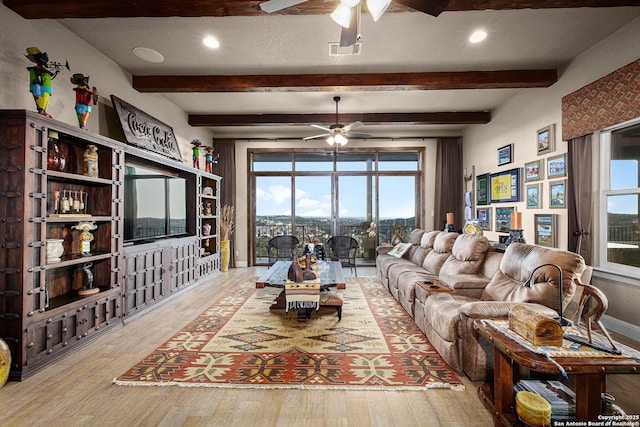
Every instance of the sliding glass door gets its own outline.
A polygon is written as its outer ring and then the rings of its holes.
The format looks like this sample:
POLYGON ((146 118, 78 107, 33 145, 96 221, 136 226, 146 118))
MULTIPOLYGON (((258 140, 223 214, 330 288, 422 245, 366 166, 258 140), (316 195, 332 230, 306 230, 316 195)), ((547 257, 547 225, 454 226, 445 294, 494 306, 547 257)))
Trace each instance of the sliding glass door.
POLYGON ((255 231, 253 235, 253 263, 259 265, 267 263, 266 243, 273 236, 285 234, 297 236, 301 245, 318 241, 323 244, 333 235, 351 236, 358 241, 357 262, 366 265, 375 263, 376 245, 389 244, 396 233, 406 240, 410 232, 419 222, 420 191, 421 173, 419 168, 420 150, 381 152, 372 151, 336 152, 264 152, 252 153, 252 205, 255 231))

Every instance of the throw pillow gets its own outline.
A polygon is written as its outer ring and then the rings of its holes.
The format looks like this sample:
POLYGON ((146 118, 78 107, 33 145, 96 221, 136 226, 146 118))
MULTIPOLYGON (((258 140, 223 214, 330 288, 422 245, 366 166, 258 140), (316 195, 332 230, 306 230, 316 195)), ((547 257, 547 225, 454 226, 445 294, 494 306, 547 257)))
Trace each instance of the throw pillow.
POLYGON ((398 243, 388 254, 399 258, 403 256, 410 248, 412 244, 410 243, 398 243))

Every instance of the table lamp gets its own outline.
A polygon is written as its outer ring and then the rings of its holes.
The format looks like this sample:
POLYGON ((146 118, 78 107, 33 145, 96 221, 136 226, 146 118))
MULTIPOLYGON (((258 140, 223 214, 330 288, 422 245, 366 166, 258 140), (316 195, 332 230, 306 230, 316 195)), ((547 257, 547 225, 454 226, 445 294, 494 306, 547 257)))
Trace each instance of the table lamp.
POLYGON ((571 321, 563 317, 563 280, 562 269, 558 265, 550 263, 545 263, 534 268, 529 277, 522 286, 530 288, 532 283, 534 273, 541 268, 549 266, 551 267, 555 267, 558 271, 559 280, 558 284, 559 294, 559 322, 561 326, 568 326, 573 325, 571 321))

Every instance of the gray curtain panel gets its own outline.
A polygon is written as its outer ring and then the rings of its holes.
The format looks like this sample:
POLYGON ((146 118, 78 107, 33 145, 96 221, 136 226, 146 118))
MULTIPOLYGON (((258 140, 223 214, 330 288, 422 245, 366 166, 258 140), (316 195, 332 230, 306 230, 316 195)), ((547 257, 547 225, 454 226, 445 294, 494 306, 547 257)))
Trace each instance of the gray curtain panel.
POLYGON ((593 198, 592 185, 592 133, 568 140, 567 169, 568 174, 567 187, 568 237, 568 250, 577 253, 583 257, 587 265, 591 265, 592 227, 592 202, 593 198))
POLYGON ((454 215, 454 224, 456 230, 461 230, 464 224, 464 205, 462 159, 462 138, 440 138, 437 140, 436 163, 435 192, 434 211, 434 229, 438 229, 443 230, 446 223, 446 213, 451 211, 454 215))

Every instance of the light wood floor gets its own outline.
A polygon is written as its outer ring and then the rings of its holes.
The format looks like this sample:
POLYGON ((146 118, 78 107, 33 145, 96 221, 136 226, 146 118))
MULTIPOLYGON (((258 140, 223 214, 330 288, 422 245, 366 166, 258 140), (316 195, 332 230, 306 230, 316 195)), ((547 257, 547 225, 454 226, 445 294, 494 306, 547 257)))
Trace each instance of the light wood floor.
MULTIPOLYGON (((153 350, 203 311, 222 294, 241 281, 253 280, 264 272, 265 268, 246 268, 217 274, 213 279, 166 302, 150 312, 108 333, 22 382, 8 382, 0 391, 0 426, 225 426, 399 426, 491 426, 491 418, 476 395, 477 384, 461 376, 466 388, 463 392, 450 390, 404 391, 349 391, 281 390, 115 386, 111 381, 153 350)), ((635 396, 640 384, 639 376, 611 376, 626 378, 621 381, 609 380, 609 390, 616 396, 635 396)), ((360 268, 359 276, 374 275, 374 268, 360 268)), ((626 400, 618 399, 629 412, 626 400)))

